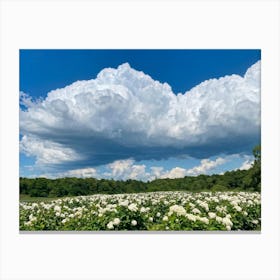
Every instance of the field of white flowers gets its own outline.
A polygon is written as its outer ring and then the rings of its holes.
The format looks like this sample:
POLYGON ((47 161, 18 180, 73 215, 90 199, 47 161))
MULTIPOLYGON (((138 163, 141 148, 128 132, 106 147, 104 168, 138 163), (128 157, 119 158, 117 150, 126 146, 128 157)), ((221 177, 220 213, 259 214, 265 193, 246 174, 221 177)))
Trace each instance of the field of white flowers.
POLYGON ((218 230, 260 230, 261 226, 261 200, 260 193, 232 192, 218 192, 214 193, 208 192, 193 193, 185 192, 156 192, 152 193, 125 194, 111 195, 97 195, 65 198, 47 202, 21 202, 19 207, 20 215, 20 230, 34 231, 39 230, 53 230, 112 231, 135 230, 170 231, 178 231, 205 230, 209 231, 218 230))

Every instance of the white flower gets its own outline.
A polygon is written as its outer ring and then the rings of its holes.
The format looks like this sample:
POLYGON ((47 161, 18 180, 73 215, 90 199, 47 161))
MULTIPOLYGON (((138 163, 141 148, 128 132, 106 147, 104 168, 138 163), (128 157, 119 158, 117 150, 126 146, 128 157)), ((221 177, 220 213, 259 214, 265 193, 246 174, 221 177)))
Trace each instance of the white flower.
POLYGON ((128 208, 130 211, 135 212, 138 210, 137 205, 134 203, 133 203, 129 205, 128 208))
POLYGON ((137 225, 137 221, 136 220, 132 220, 131 223, 134 227, 135 226, 137 225))
POLYGON ((168 221, 168 217, 166 216, 164 216, 162 220, 164 221, 168 221))
POLYGON ((258 224, 259 223, 258 220, 253 220, 252 223, 254 224, 258 224))
POLYGON ((37 220, 37 218, 32 215, 34 214, 30 214, 29 217, 29 219, 31 223, 37 220))
POLYGON ((122 201, 118 204, 121 206, 128 206, 129 202, 128 200, 123 200, 125 201, 122 201))
POLYGON ((229 232, 231 230, 231 226, 227 225, 226 228, 229 232))
POLYGON ((223 218, 222 219, 222 223, 227 226, 232 226, 233 224, 229 218, 225 217, 223 218))
POLYGON ((186 215, 186 209, 185 211, 184 207, 178 205, 174 205, 169 208, 169 212, 168 215, 172 215, 172 213, 176 213, 177 215, 182 216, 186 215))
POLYGON ((216 214, 212 212, 209 212, 208 214, 211 219, 212 219, 216 218, 216 214))
POLYGON ((221 206, 216 206, 216 211, 224 213, 227 211, 227 206, 223 206, 219 207, 221 206))
POLYGON ((201 211, 199 209, 195 208, 192 210, 192 213, 197 214, 201 214, 201 211))
POLYGON ((217 197, 213 197, 212 200, 213 201, 217 203, 219 203, 219 199, 217 197))
POLYGON ((204 217, 200 218, 199 216, 199 220, 204 223, 209 224, 209 222, 208 218, 204 217))
POLYGON ((120 223, 120 219, 118 218, 114 218, 113 223, 115 225, 119 225, 120 223))
POLYGON ((108 230, 109 229, 113 229, 114 227, 114 225, 112 221, 110 221, 107 225, 108 230))
POLYGON ((260 201, 258 199, 254 199, 254 203, 258 205, 259 203, 260 205, 260 201))
POLYGON ((232 206, 238 206, 238 202, 234 200, 235 201, 232 201, 230 202, 232 206))
POLYGON ((61 212, 61 207, 58 205, 57 204, 54 208, 54 211, 59 212, 61 212))
POLYGON ((208 202, 201 202, 199 205, 204 208, 207 212, 209 211, 209 207, 207 203, 208 202))
POLYGON ((236 211, 241 212, 242 210, 242 208, 240 206, 236 205, 235 204, 234 208, 236 211))
POLYGON ((159 212, 155 215, 158 217, 162 216, 161 215, 161 213, 159 212))
POLYGON ((223 218, 218 216, 216 216, 216 220, 218 223, 222 223, 223 222, 223 218))
POLYGON ((141 207, 140 212, 143 213, 147 212, 147 208, 143 207, 141 207))
POLYGON ((186 216, 188 219, 195 222, 197 218, 196 217, 195 215, 187 213, 186 216))
POLYGON ((153 222, 153 217, 149 217, 149 221, 152 222, 153 222))

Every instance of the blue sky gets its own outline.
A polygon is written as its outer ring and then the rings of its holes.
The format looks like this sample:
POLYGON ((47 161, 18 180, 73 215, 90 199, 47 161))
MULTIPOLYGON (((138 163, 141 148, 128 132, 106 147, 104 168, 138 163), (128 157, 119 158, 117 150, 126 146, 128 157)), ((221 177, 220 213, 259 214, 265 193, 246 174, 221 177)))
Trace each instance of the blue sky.
POLYGON ((128 179, 150 180, 156 178, 174 178, 189 175, 220 173, 238 168, 248 168, 252 159, 251 152, 254 145, 260 143, 260 50, 20 50, 20 175, 31 177, 37 176, 58 177, 69 176, 128 179))

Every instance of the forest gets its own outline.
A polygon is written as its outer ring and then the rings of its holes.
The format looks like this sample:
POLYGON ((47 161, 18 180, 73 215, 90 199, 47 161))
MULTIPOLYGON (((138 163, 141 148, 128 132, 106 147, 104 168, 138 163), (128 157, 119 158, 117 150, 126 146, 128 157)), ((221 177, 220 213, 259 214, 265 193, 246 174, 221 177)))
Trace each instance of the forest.
POLYGON ((108 194, 131 193, 163 191, 189 191, 193 192, 208 191, 216 192, 217 191, 261 191, 261 146, 259 145, 253 148, 254 161, 250 169, 246 170, 240 170, 228 171, 221 175, 215 174, 209 175, 187 176, 183 178, 171 179, 157 179, 152 181, 144 182, 131 179, 124 181, 110 179, 80 178, 71 177, 53 179, 41 178, 26 178, 20 177, 19 183, 20 185, 20 194, 24 194, 33 197, 57 197, 74 196, 98 194, 108 194))

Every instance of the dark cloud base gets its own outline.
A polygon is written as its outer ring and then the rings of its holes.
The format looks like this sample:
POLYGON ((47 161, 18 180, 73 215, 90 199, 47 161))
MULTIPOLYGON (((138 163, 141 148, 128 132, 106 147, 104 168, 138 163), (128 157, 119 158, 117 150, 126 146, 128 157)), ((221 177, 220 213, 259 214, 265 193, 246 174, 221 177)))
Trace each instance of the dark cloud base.
MULTIPOLYGON (((61 172, 68 170, 89 167, 96 167, 101 165, 105 165, 117 160, 122 160, 132 158, 137 162, 145 160, 153 160, 157 161, 162 160, 166 160, 172 157, 182 157, 183 154, 187 157, 195 158, 200 160, 202 159, 220 155, 243 154, 250 155, 252 154, 252 150, 255 145, 259 144, 261 139, 259 134, 257 135, 252 135, 246 138, 234 137, 227 139, 217 141, 211 145, 197 146, 179 149, 168 147, 132 147, 128 148, 110 141, 100 141, 100 144, 97 140, 90 144, 90 140, 78 142, 77 141, 73 147, 73 141, 71 147, 81 154, 86 155, 85 159, 72 162, 66 162, 62 164, 53 164, 44 166, 44 170, 55 170, 61 172)), ((63 141, 63 145, 67 146, 67 142, 63 141)))

